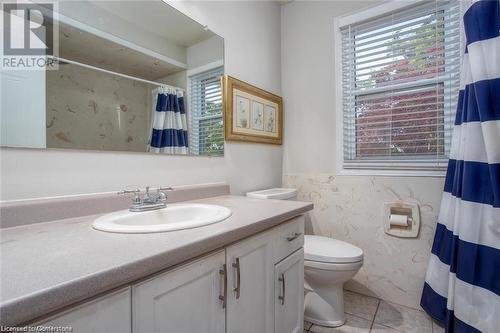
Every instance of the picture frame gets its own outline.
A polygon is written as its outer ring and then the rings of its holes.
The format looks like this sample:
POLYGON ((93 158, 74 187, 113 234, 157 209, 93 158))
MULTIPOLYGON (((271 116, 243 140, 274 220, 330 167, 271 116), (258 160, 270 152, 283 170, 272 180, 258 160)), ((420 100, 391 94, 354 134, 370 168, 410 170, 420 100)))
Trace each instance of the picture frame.
POLYGON ((225 140, 230 141, 241 141, 281 145, 283 137, 283 102, 281 97, 230 76, 224 76, 222 79, 224 124, 225 140))

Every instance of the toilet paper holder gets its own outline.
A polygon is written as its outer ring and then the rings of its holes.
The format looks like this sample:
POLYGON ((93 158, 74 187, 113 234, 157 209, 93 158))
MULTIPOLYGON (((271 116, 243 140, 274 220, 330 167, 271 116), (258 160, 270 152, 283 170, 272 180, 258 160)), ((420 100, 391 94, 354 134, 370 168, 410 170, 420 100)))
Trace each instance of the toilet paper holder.
POLYGON ((420 224, 420 216, 418 203, 405 201, 407 202, 389 202, 384 204, 383 219, 383 224, 385 233, 398 237, 409 238, 414 238, 418 236, 420 224))

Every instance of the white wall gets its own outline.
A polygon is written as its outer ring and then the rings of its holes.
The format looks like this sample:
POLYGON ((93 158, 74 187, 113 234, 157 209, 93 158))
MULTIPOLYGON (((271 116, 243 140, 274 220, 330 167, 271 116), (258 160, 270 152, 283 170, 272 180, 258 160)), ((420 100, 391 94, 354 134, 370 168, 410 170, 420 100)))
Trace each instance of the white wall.
POLYGON ((182 88, 187 90, 187 82, 188 70, 193 70, 197 73, 200 67, 204 69, 202 71, 210 69, 205 67, 210 64, 224 61, 224 39, 216 35, 187 48, 187 61, 188 69, 167 76, 159 81, 171 85, 182 88))
MULTIPOLYGON (((6 145, 16 147, 21 147, 26 146, 43 148, 46 147, 46 134, 45 127, 46 123, 45 106, 45 88, 46 75, 45 71, 39 70, 28 71, 23 69, 0 69, 0 145, 6 145), (28 91, 29 93, 29 98, 25 98, 28 91)), ((23 34, 23 30, 26 23, 28 23, 25 19, 15 15, 10 16, 12 29, 11 36, 14 36, 12 43, 17 42, 23 43, 23 41, 17 41, 23 34)), ((0 45, 0 52, 3 56, 3 45, 0 45)))
POLYGON ((60 0, 58 3, 58 12, 63 15, 91 27, 95 28, 154 51, 185 64, 187 60, 187 51, 185 46, 178 45, 159 34, 154 34, 144 29, 137 24, 133 24, 113 13, 112 9, 106 8, 111 4, 108 2, 101 2, 97 8, 96 3, 74 0, 68 1, 60 0))
POLYGON ((0 70, 0 144, 15 147, 21 147, 26 146, 43 148, 46 147, 46 116, 45 112, 46 90, 46 75, 45 71, 39 70, 0 70), (26 92, 29 92, 30 98, 26 98, 26 92))
MULTIPOLYGON (((152 185, 167 185, 190 184, 225 181, 229 183, 234 194, 242 194, 247 191, 281 184, 282 168, 282 146, 239 143, 227 143, 224 158, 214 158, 171 156, 160 156, 136 153, 65 151, 1 148, 1 199, 6 200, 120 190, 125 187, 152 185)), ((274 2, 195 2, 179 3, 174 5, 202 24, 207 26, 225 39, 225 69, 226 73, 277 94, 281 94, 280 39, 280 6, 274 2)))
POLYGON ((214 36, 210 38, 198 43, 191 46, 187 48, 187 59, 188 69, 191 69, 209 64, 210 63, 223 60, 224 55, 222 51, 224 48, 224 40, 218 36, 214 36))
POLYGON ((346 288, 417 308, 423 283, 438 213, 443 183, 442 178, 348 176, 336 176, 335 171, 336 126, 335 85, 334 70, 334 18, 377 3, 373 1, 294 1, 282 7, 282 88, 286 113, 284 156, 284 185, 299 188, 299 199, 314 201, 315 207, 307 227, 309 232, 345 240, 361 247, 365 254, 364 266, 346 288), (419 201, 422 218, 422 225, 418 239, 401 239, 384 234, 382 227, 382 206, 385 201, 414 200, 419 201))

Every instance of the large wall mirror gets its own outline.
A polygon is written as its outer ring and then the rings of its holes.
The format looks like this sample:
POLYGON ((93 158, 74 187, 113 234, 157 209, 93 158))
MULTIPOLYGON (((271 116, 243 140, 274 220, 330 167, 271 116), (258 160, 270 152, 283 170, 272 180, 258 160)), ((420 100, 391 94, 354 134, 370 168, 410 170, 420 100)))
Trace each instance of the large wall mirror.
POLYGON ((58 55, 53 57, 56 68, 44 70, 2 70, 1 135, 1 146, 18 147, 99 150, 143 152, 159 154, 223 155, 224 140, 220 78, 224 72, 224 42, 221 37, 160 0, 125 1, 63 1, 57 5, 58 55))

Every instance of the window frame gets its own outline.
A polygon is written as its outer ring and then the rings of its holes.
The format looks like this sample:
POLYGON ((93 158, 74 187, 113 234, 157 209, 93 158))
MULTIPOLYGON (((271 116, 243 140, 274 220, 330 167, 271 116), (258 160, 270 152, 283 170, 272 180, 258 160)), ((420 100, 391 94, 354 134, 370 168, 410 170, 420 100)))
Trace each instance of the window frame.
MULTIPOLYGON (((342 64, 342 41, 341 28, 346 25, 353 24, 366 20, 375 19, 380 16, 386 15, 391 12, 408 8, 420 3, 426 0, 418 0, 407 2, 392 0, 368 7, 366 7, 359 11, 342 16, 335 17, 333 21, 334 29, 334 63, 335 97, 336 145, 335 149, 336 163, 336 175, 358 175, 381 176, 436 177, 442 177, 446 176, 447 161, 436 165, 422 160, 413 162, 401 163, 394 161, 367 162, 357 168, 348 168, 344 167, 344 119, 343 98, 342 75, 343 71, 342 64)), ((463 48, 463 36, 460 42, 461 51, 463 48)), ((460 62, 461 64, 462 53, 460 51, 460 62)), ((460 33, 463 35, 463 28, 460 33)))
MULTIPOLYGON (((215 61, 202 66, 187 70, 186 75, 187 94, 188 96, 187 101, 188 123, 188 131, 191 130, 191 109, 191 86, 192 76, 205 72, 213 70, 220 67, 222 68, 222 77, 224 74, 224 63, 223 59, 218 61, 215 61)), ((213 155, 208 154, 204 151, 202 152, 199 150, 197 154, 192 153, 191 141, 189 147, 190 154, 197 156, 210 157, 224 157, 226 148, 225 145, 225 140, 223 140, 223 149, 221 154, 213 155)), ((200 123, 204 121, 219 118, 224 122, 224 116, 222 110, 220 116, 206 116, 202 118, 197 118, 196 120, 198 123, 198 131, 202 131, 201 130, 200 123)), ((200 132, 199 132, 197 137, 200 137, 200 132)), ((222 93, 222 86, 221 88, 221 95, 222 93)), ((222 131, 224 132, 224 128, 222 131)))

